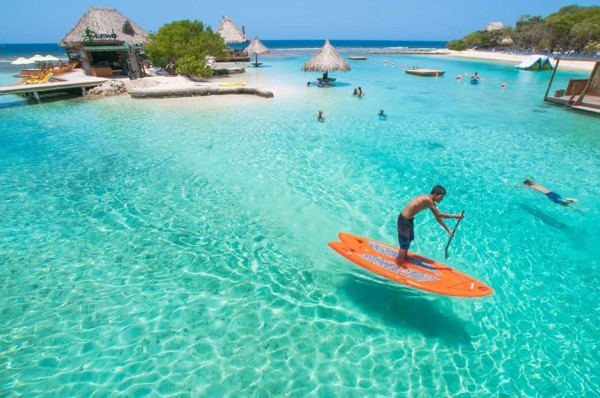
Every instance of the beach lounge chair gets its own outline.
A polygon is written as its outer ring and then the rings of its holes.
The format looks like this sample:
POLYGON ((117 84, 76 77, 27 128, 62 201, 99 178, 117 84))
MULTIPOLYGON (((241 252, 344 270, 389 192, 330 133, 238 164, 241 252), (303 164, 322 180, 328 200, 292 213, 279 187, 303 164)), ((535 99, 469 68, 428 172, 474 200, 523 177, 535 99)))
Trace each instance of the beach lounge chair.
POLYGON ((37 84, 46 83, 50 81, 54 75, 53 72, 48 72, 41 77, 37 76, 22 80, 21 83, 24 84, 37 84))

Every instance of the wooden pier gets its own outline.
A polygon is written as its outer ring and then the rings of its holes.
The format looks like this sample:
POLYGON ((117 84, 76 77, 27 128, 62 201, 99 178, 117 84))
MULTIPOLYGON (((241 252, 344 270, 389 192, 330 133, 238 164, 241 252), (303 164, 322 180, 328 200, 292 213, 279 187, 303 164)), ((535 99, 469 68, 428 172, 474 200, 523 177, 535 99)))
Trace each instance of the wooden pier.
POLYGON ((588 79, 570 79, 566 88, 562 88, 555 91, 553 95, 550 95, 551 87, 561 59, 568 60, 572 59, 568 57, 555 57, 556 64, 544 95, 544 101, 560 105, 567 109, 584 112, 593 115, 600 116, 600 61, 596 58, 574 58, 574 60, 581 61, 586 61, 595 63, 588 79))
POLYGON ((55 96, 62 93, 72 93, 84 95, 88 89, 98 86, 109 80, 107 79, 85 76, 76 72, 71 76, 67 76, 70 74, 61 75, 60 78, 52 82, 33 84, 23 84, 17 83, 10 85, 0 87, 0 95, 18 95, 30 99, 35 99, 39 104, 44 96, 55 96))

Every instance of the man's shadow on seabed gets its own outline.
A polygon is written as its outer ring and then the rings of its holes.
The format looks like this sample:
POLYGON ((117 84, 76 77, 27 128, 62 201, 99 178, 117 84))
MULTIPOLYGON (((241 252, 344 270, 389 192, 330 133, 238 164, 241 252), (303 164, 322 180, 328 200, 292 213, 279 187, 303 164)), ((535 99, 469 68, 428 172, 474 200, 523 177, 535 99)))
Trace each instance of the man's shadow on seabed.
POLYGON ((442 308, 442 300, 453 300, 453 297, 432 298, 433 294, 419 291, 409 287, 399 286, 395 287, 353 276, 349 276, 344 284, 342 289, 354 303, 366 313, 378 317, 386 324, 413 330, 428 338, 437 338, 449 345, 471 345, 471 337, 466 328, 467 323, 456 316, 451 310, 442 308))

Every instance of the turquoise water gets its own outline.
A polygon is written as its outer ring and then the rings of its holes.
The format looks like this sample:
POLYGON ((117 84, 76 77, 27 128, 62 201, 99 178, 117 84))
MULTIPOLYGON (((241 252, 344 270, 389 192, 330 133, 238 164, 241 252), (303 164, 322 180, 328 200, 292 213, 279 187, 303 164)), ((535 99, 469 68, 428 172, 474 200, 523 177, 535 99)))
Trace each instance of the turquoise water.
MULTIPOLYGON (((350 396, 541 396, 588 396, 599 394, 598 338, 600 201, 598 119, 546 105, 541 100, 550 74, 514 71, 510 65, 450 60, 442 57, 378 56, 352 64, 352 72, 332 74, 340 85, 329 89, 304 86, 319 75, 300 71, 309 54, 291 54, 259 57, 268 67, 251 70, 241 79, 276 91, 273 100, 251 96, 145 100, 118 97, 92 100, 80 99, 21 107, 17 97, 0 99, 0 396, 350 396), (449 190, 440 210, 466 213, 451 247, 448 264, 493 286, 496 295, 477 300, 442 297, 387 282, 347 261, 326 246, 342 230, 396 244, 395 217, 410 198, 440 183, 449 190), (564 195, 580 199, 575 210, 556 205, 535 191, 509 188, 528 176, 564 195), (445 69, 447 76, 435 79, 404 75, 402 65, 445 69), (455 76, 476 71, 487 80, 476 87, 455 76), (361 85, 367 95, 362 100, 351 96, 352 88, 361 85), (327 116, 323 124, 314 120, 320 108, 327 116), (383 107, 389 119, 380 122, 376 113, 383 107)), ((448 236, 429 214, 418 215, 414 251, 442 261, 448 236)), ((561 73, 561 80, 586 75, 561 73)))

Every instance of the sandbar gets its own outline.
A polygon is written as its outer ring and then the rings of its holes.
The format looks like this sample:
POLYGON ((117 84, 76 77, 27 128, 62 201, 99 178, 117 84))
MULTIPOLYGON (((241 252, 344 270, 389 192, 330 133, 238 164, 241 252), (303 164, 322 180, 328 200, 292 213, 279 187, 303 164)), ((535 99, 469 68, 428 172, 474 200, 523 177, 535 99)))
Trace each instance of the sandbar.
MULTIPOLYGON (((455 51, 449 50, 446 56, 455 58, 474 59, 496 62, 509 63, 516 65, 520 63, 530 55, 511 54, 511 53, 487 51, 468 50, 462 51, 455 51)), ((567 70, 587 72, 592 72, 595 62, 583 61, 561 60, 559 64, 559 70, 567 70)), ((555 66, 556 62, 552 57, 552 61, 555 66)))

